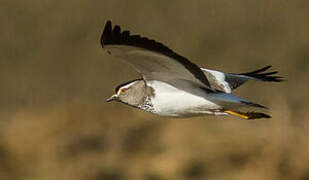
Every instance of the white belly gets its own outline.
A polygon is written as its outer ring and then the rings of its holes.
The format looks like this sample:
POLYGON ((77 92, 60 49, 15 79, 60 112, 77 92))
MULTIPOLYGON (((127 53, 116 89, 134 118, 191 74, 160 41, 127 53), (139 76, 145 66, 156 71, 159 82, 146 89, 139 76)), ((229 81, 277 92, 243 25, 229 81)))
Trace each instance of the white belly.
POLYGON ((200 96, 197 96, 182 90, 176 88, 166 83, 159 81, 147 81, 147 85, 153 88, 155 96, 152 99, 152 103, 156 114, 164 116, 195 116, 203 114, 214 114, 214 110, 219 109, 220 106, 200 96))

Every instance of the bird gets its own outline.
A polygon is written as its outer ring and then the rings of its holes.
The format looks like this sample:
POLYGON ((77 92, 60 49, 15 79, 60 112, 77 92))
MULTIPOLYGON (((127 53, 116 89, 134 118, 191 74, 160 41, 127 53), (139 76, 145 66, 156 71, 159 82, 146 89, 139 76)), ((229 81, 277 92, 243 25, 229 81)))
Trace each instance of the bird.
POLYGON ((263 118, 271 118, 271 116, 262 112, 250 111, 241 111, 241 109, 251 107, 256 109, 261 108, 268 109, 265 106, 245 100, 232 94, 232 91, 247 82, 253 80, 269 82, 281 82, 283 77, 275 75, 277 71, 266 72, 273 66, 267 66, 254 71, 243 73, 228 73, 212 69, 201 68, 184 57, 176 53, 165 45, 161 43, 143 36, 136 34, 131 35, 130 31, 126 30, 122 31, 119 25, 112 26, 112 22, 109 19, 105 24, 103 32, 100 41, 102 48, 110 55, 125 61, 131 66, 140 74, 140 78, 135 79, 119 85, 115 89, 115 94, 106 100, 107 102, 116 101, 160 116, 177 117, 183 117, 181 118, 209 115, 217 116, 221 115, 236 117, 247 120, 263 118))

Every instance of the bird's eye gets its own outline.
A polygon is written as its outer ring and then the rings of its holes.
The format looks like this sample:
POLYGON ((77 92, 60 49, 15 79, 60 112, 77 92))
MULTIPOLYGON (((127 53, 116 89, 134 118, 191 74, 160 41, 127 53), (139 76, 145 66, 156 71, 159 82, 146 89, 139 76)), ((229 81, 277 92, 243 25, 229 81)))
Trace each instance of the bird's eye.
POLYGON ((123 88, 122 90, 121 88, 121 93, 123 93, 127 91, 129 89, 127 88, 123 88))

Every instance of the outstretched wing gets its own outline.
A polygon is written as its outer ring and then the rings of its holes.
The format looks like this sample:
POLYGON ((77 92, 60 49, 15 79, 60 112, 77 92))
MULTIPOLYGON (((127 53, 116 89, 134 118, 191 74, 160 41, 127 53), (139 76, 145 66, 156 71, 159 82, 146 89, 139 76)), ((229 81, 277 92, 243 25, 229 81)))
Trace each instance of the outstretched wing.
POLYGON ((277 71, 265 72, 272 66, 267 66, 260 69, 253 71, 245 73, 238 74, 234 73, 227 73, 219 71, 204 68, 200 68, 205 74, 210 83, 211 87, 226 93, 231 93, 232 90, 235 89, 245 83, 249 80, 254 80, 272 82, 279 82, 283 81, 282 77, 280 76, 273 76, 278 73, 277 71))
POLYGON ((183 84, 190 84, 199 86, 210 90, 210 86, 208 81, 202 70, 196 65, 185 58, 177 54, 164 45, 153 40, 137 35, 130 35, 130 31, 121 31, 120 27, 116 25, 113 29, 112 26, 111 21, 107 21, 101 40, 102 47, 110 54, 125 60, 138 72, 142 75, 145 80, 157 80, 165 82, 179 88, 183 88, 183 84))

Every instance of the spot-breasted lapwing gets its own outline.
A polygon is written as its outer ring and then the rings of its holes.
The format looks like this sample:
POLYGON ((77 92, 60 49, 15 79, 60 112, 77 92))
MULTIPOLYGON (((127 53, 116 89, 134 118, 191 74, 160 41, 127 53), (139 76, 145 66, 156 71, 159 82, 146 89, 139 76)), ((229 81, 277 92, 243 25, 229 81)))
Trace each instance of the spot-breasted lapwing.
POLYGON ((156 114, 163 116, 182 117, 188 117, 206 115, 230 115, 239 117, 245 119, 270 118, 269 115, 259 112, 241 112, 239 108, 249 107, 266 108, 264 106, 242 99, 231 94, 232 90, 243 84, 249 80, 270 81, 278 82, 282 80, 280 76, 272 76, 278 72, 264 72, 272 66, 267 66, 263 68, 250 72, 238 74, 234 73, 228 73, 199 67, 184 57, 179 55, 164 45, 153 40, 137 35, 130 35, 130 31, 122 31, 118 25, 112 27, 111 21, 107 21, 101 39, 101 43, 104 50, 111 55, 125 60, 141 75, 140 79, 133 80, 118 86, 116 89, 116 93, 106 100, 109 102, 115 100, 134 107, 156 114))

